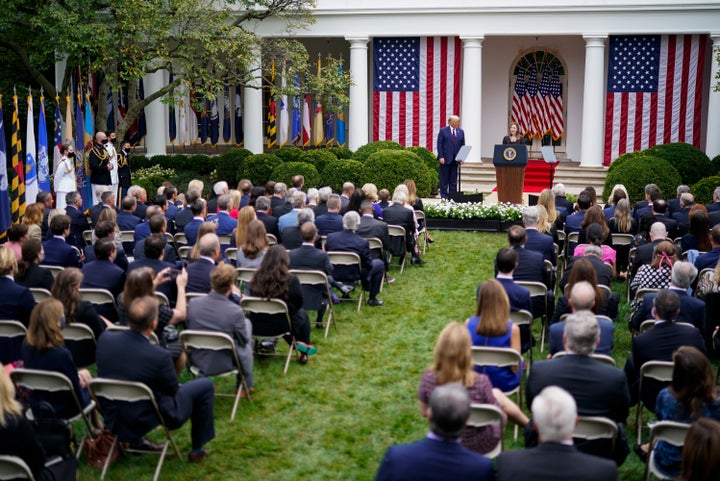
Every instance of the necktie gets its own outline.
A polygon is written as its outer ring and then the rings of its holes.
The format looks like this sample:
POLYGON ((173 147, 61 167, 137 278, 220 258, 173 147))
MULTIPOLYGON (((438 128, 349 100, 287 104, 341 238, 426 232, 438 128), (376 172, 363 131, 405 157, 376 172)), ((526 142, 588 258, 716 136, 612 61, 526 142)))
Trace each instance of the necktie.
POLYGON ((456 137, 456 133, 454 128, 451 129, 453 139, 457 138, 456 137))

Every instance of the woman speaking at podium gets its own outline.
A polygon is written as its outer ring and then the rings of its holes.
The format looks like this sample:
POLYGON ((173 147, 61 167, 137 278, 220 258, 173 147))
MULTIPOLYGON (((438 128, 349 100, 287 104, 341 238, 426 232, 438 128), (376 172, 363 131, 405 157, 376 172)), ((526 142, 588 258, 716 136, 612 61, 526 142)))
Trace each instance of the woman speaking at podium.
POLYGON ((517 123, 511 122, 509 125, 509 135, 504 136, 501 144, 526 144, 526 140, 523 136, 519 134, 519 128, 517 123))

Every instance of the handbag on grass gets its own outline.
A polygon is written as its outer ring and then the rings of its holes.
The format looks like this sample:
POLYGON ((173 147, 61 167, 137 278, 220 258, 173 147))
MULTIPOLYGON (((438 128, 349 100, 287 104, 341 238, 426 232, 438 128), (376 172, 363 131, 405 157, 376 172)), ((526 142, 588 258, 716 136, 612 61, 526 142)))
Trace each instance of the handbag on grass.
MULTIPOLYGON (((99 468, 103 467, 109 455, 115 436, 106 428, 97 434, 84 440, 84 447, 86 456, 90 465, 99 468)), ((113 453, 110 463, 111 464, 122 455, 122 450, 119 443, 113 453)))

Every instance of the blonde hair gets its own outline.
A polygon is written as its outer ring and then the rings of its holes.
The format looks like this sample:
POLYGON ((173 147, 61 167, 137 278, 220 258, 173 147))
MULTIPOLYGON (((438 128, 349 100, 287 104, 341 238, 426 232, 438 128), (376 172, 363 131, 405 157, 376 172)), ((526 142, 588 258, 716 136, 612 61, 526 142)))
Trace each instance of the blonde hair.
POLYGON ((8 375, 5 371, 4 367, 0 362, 0 426, 5 427, 8 420, 8 416, 22 416, 22 406, 16 399, 16 391, 8 375))
POLYGON ((13 249, 9 247, 0 246, 0 275, 4 276, 7 275, 13 275, 17 272, 18 268, 17 259, 16 255, 13 249))
POLYGON ((44 204, 40 203, 33 203, 27 206, 22 222, 25 224, 35 224, 39 225, 42 221, 43 214, 44 210, 44 204))
POLYGON ((252 206, 245 206, 238 212, 238 220, 235 234, 236 246, 239 248, 245 244, 247 235, 247 228, 250 221, 258 219, 255 210, 252 206))
POLYGON ((61 346, 65 344, 60 326, 61 320, 64 315, 64 308, 62 303, 58 300, 53 298, 49 298, 36 305, 31 314, 26 339, 26 344, 41 352, 47 348, 61 346))
POLYGON ((230 196, 231 201, 228 210, 231 211, 239 208, 242 198, 242 193, 238 190, 234 189, 227 191, 230 196))
POLYGON ((548 222, 548 213, 545 207, 539 204, 535 206, 538 212, 538 222, 537 227, 540 232, 551 233, 552 229, 552 224, 548 222))
POLYGON ((483 284, 478 295, 477 314, 480 318, 476 331, 480 335, 487 337, 494 337, 504 335, 508 330, 508 324, 510 309, 509 300, 505 291, 500 282, 494 279, 490 279, 483 284))
POLYGON ((538 206, 542 205, 547 211, 548 222, 553 223, 556 221, 558 215, 555 204, 554 192, 550 189, 545 189, 541 191, 538 201, 538 206))
POLYGON ((412 206, 414 206, 416 202, 417 198, 416 191, 416 185, 413 179, 405 179, 404 184, 408 190, 408 198, 407 203, 412 206))
POLYGON ((436 343, 434 351, 434 360, 431 368, 436 374, 438 385, 456 382, 460 383, 467 387, 471 387, 474 382, 475 373, 473 367, 471 349, 472 342, 468 329, 460 323, 451 322, 441 332, 436 343))
POLYGON ((372 183, 365 183, 361 189, 365 195, 367 199, 375 203, 378 199, 378 191, 376 185, 372 183))
POLYGON ((192 179, 188 184, 187 192, 194 189, 198 190, 201 198, 203 194, 204 185, 203 181, 196 179, 192 179))

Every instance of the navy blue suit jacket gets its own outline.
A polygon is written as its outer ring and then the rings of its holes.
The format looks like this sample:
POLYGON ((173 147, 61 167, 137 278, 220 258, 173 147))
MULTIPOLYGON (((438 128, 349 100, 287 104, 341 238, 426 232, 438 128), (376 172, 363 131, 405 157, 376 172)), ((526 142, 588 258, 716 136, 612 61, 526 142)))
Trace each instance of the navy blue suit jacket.
MULTIPOLYGON (((614 325, 611 320, 604 317, 597 318, 600 330, 600 344, 595 348, 595 353, 612 356, 612 351, 614 344, 614 325)), ((550 325, 549 330, 549 351, 551 355, 564 350, 562 339, 564 332, 565 320, 550 325)))
POLYGON ((188 276, 188 283, 186 289, 187 292, 192 292, 209 293, 211 289, 210 276, 211 271, 215 268, 214 264, 205 259, 200 258, 190 264, 186 269, 188 276))
POLYGON ((315 224, 317 228, 319 236, 326 236, 331 233, 343 230, 342 217, 339 213, 331 212, 326 213, 315 218, 315 224))
POLYGON ((136 225, 135 229, 134 238, 135 244, 148 237, 151 235, 149 224, 147 221, 142 221, 136 225))
POLYGON ((214 215, 209 216, 207 220, 215 222, 217 219, 216 226, 216 235, 230 235, 237 226, 237 220, 233 218, 226 212, 221 211, 214 215))
POLYGON ((82 288, 97 288, 106 289, 112 293, 115 298, 123 290, 126 276, 125 271, 109 260, 94 260, 84 265, 82 269, 83 277, 82 288))
POLYGON ((426 438, 415 443, 393 446, 388 448, 376 474, 376 481, 394 481, 403 480, 426 481, 462 480, 489 481, 494 480, 494 473, 492 461, 485 457, 467 450, 454 440, 445 441, 426 438))
POLYGON ((456 138, 453 139, 450 126, 445 126, 439 130, 437 142, 438 159, 444 158, 446 165, 453 163, 460 149, 465 143, 464 131, 460 128, 456 128, 456 138))
POLYGON ((21 322, 27 327, 29 324, 29 319, 31 312, 36 304, 33 295, 29 289, 16 283, 6 276, 0 276, 0 292, 2 292, 2 299, 0 302, 0 319, 9 320, 16 320, 21 322))
MULTIPOLYGON (((129 261, 126 255, 124 250, 118 248, 116 257, 114 263, 117 267, 121 268, 123 271, 127 271, 129 261)), ((84 264, 97 260, 94 252, 94 247, 88 244, 83 250, 85 257, 84 264)))
POLYGON ((273 234, 277 238, 279 238, 278 221, 276 217, 267 214, 263 212, 256 212, 257 218, 259 220, 265 225, 267 235, 268 234, 273 234))
POLYGON ((196 242, 199 229, 203 221, 199 219, 192 219, 185 227, 184 232, 188 242, 187 246, 193 246, 196 242))
MULTIPOLYGON (((680 311, 676 317, 676 322, 684 322, 692 324, 698 328, 701 332, 704 332, 705 324, 705 302, 687 294, 688 291, 671 288, 680 297, 680 311)), ((657 293, 651 293, 644 296, 643 301, 640 307, 636 312, 631 321, 632 328, 638 331, 643 321, 650 319, 655 319, 652 313, 653 303, 657 293)))
POLYGON ((524 248, 539 252, 542 254, 544 260, 548 260, 555 265, 556 261, 552 236, 541 232, 536 229, 526 229, 527 241, 524 248))
POLYGON ((713 248, 712 250, 706 253, 701 255, 696 259, 694 264, 699 273, 703 268, 714 268, 717 264, 720 257, 720 248, 713 248))
POLYGON ((82 267, 76 252, 64 239, 54 236, 43 243, 43 248, 45 252, 45 257, 43 264, 60 266, 65 267, 82 267))
MULTIPOLYGON (((362 266, 363 273, 368 273, 372 265, 372 260, 368 241, 350 230, 343 230, 343 231, 332 233, 328 235, 325 247, 325 251, 335 251, 354 252, 359 254, 362 266)), ((352 267, 346 266, 334 266, 334 279, 343 282, 348 281, 353 282, 360 279, 361 273, 352 267)))
POLYGON ((66 214, 71 218, 70 233, 68 237, 67 242, 81 249, 83 249, 86 244, 83 238, 83 232, 92 229, 85 215, 80 210, 73 206, 66 206, 66 214))
POLYGON ((618 477, 618 469, 613 461, 581 452, 575 447, 552 442, 542 442, 536 447, 530 449, 507 451, 501 453, 498 459, 498 481, 519 481, 534 480, 575 481, 581 479, 585 481, 616 481, 618 477))
MULTIPOLYGON (((532 313, 532 302, 529 291, 525 288, 516 284, 513 279, 501 278, 496 278, 497 281, 500 282, 509 298, 511 312, 512 311, 526 310, 532 313)), ((482 284, 478 286, 478 293, 482 284)))
POLYGON ((142 220, 130 213, 125 211, 121 211, 117 216, 117 225, 121 231, 134 231, 136 227, 142 220))
POLYGON ((567 216, 565 222, 565 233, 575 232, 579 232, 581 230, 581 226, 585 216, 585 211, 579 211, 574 213, 567 216))
POLYGON ((550 276, 545 266, 544 259, 541 253, 522 247, 512 247, 518 253, 519 263, 513 274, 513 280, 543 282, 550 290, 550 276))

